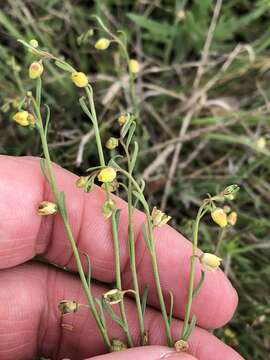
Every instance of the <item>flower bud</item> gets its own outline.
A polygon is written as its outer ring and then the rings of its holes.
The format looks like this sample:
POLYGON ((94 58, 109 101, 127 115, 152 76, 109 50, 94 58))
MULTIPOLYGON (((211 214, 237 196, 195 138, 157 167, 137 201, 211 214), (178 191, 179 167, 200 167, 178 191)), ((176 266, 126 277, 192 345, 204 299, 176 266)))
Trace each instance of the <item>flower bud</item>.
POLYGON ((240 187, 238 185, 234 184, 232 185, 231 185, 225 188, 225 190, 223 192, 224 199, 231 200, 233 200, 235 198, 235 194, 239 191, 240 187))
POLYGON ((25 127, 30 125, 30 121, 29 116, 30 115, 28 111, 18 111, 12 118, 13 120, 20 125, 25 127))
POLYGON ((103 204, 102 209, 102 214, 104 215, 105 219, 106 219, 110 218, 114 210, 116 210, 116 206, 115 202, 111 199, 108 200, 103 204))
POLYGON ((209 253, 203 253, 199 258, 202 265, 206 270, 211 271, 215 270, 219 267, 222 260, 222 259, 213 254, 209 253))
POLYGON ((89 176, 82 176, 77 179, 76 183, 75 183, 77 188, 84 188, 86 185, 89 179, 89 176))
POLYGON ((37 62, 34 62, 30 65, 29 70, 29 76, 31 79, 35 79, 39 78, 42 74, 44 70, 44 69, 43 65, 41 61, 37 62))
POLYGON ((73 72, 71 75, 71 79, 74 84, 78 87, 86 87, 88 84, 88 79, 85 73, 81 72, 73 72))
POLYGON ((128 64, 129 68, 129 71, 134 74, 137 74, 140 70, 140 65, 138 61, 134 59, 130 59, 128 64))
POLYGON ((257 148, 261 150, 265 149, 266 145, 266 139, 263 137, 261 137, 256 140, 256 144, 257 148))
POLYGON ((155 207, 154 207, 152 211, 151 216, 152 222, 154 227, 160 227, 166 224, 171 218, 171 216, 169 216, 164 213, 160 210, 155 207))
POLYGON ((228 215, 227 220, 229 225, 234 226, 236 224, 238 215, 237 214, 236 212, 232 212, 228 215))
POLYGON ((95 44, 95 48, 98 50, 105 50, 109 47, 111 42, 110 41, 109 39, 105 38, 100 38, 95 44))
POLYGON ((127 119, 126 115, 122 114, 124 115, 120 115, 118 119, 118 122, 120 126, 124 125, 126 123, 127 119))
POLYGON ((177 341, 174 345, 176 352, 178 352, 187 351, 189 347, 189 345, 187 341, 181 339, 177 341))
POLYGON ((111 182, 116 178, 116 172, 114 168, 110 167, 106 167, 100 171, 98 175, 98 179, 99 181, 104 183, 111 182))
POLYGON ((226 227, 227 225, 227 216, 223 209, 221 208, 216 208, 211 212, 211 216, 214 222, 220 226, 222 228, 226 227))
POLYGON ((116 352, 121 351, 127 349, 127 345, 123 342, 119 340, 115 339, 112 340, 111 348, 111 352, 116 352))
POLYGON ((227 205, 226 204, 223 208, 223 209, 226 214, 230 213, 231 209, 231 207, 227 205))
POLYGON ((29 41, 29 43, 32 47, 37 48, 39 47, 39 44, 37 40, 35 39, 33 39, 29 41))
POLYGON ((54 214, 57 212, 57 205, 55 203, 47 201, 42 201, 39 206, 37 213, 38 215, 42 216, 46 216, 54 214))
POLYGON ((116 148, 119 144, 119 140, 118 139, 114 137, 110 137, 107 141, 105 145, 107 149, 112 150, 116 148))
POLYGON ((76 301, 70 300, 63 300, 58 304, 58 308, 60 312, 62 315, 70 313, 74 313, 74 312, 78 311, 79 307, 79 305, 76 301))

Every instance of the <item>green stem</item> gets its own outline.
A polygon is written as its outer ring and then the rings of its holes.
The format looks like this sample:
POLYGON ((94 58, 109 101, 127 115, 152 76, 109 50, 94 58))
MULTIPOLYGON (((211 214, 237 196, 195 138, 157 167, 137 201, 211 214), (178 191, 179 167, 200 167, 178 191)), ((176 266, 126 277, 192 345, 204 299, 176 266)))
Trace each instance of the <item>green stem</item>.
POLYGON ((182 328, 181 337, 182 338, 184 337, 183 336, 186 332, 188 328, 189 324, 191 310, 193 299, 194 284, 195 274, 196 256, 198 245, 198 237, 199 225, 203 212, 205 208, 205 203, 203 203, 199 209, 198 213, 197 214, 194 226, 193 234, 192 249, 191 262, 190 271, 189 284, 188 293, 188 297, 186 306, 184 323, 182 328))
MULTIPOLYGON (((94 129, 99 159, 101 166, 105 166, 105 161, 100 133, 94 102, 93 95, 92 87, 90 85, 86 87, 86 92, 88 99, 92 118, 91 118, 94 129)), ((112 232, 114 251, 115 268, 116 284, 117 288, 122 291, 121 273, 120 256, 119 240, 118 235, 118 231, 116 219, 116 214, 114 210, 111 217, 112 225, 112 232)), ((133 346, 133 342, 132 338, 130 334, 125 308, 124 301, 121 301, 119 305, 122 320, 125 325, 125 331, 127 338, 128 344, 131 348, 133 346)), ((105 188, 106 192, 107 200, 111 200, 111 194, 108 190, 108 187, 105 183, 105 188)))
POLYGON ((225 236, 226 232, 226 228, 222 228, 219 233, 218 240, 218 242, 216 248, 215 254, 219 255, 221 245, 225 236))
POLYGON ((165 303, 162 291, 160 280, 158 269, 156 251, 153 234, 153 231, 150 212, 148 204, 140 187, 134 178, 128 172, 123 169, 117 169, 118 171, 123 173, 131 182, 142 197, 142 204, 144 208, 147 219, 148 229, 148 235, 150 247, 150 251, 152 268, 154 277, 155 284, 159 300, 161 310, 164 322, 168 346, 172 346, 173 343, 170 326, 169 322, 165 303))
MULTIPOLYGON (((135 299, 136 303, 139 326, 141 338, 141 345, 146 345, 147 341, 144 324, 144 320, 142 310, 138 280, 136 265, 136 255, 133 224, 132 214, 133 216, 132 193, 132 183, 130 179, 128 179, 128 187, 127 191, 128 197, 128 236, 129 248, 130 266, 132 278, 133 287, 135 291, 135 299)), ((123 141, 122 145, 125 151, 127 157, 128 165, 128 170, 131 176, 132 172, 129 152, 127 147, 123 141)))
MULTIPOLYGON (((92 314, 96 322, 102 337, 105 343, 109 350, 111 349, 111 343, 106 330, 103 325, 99 317, 95 304, 94 298, 91 290, 88 285, 81 262, 80 257, 67 216, 65 214, 65 204, 63 204, 59 201, 60 197, 60 193, 57 187, 55 176, 52 165, 49 151, 45 133, 42 120, 40 109, 38 105, 33 98, 33 102, 37 118, 38 124, 38 128, 42 144, 43 151, 47 166, 46 166, 49 178, 49 182, 53 193, 55 202, 56 202, 60 212, 63 221, 67 236, 71 246, 76 263, 79 274, 86 297, 92 314)), ((37 87, 41 87, 41 81, 42 80, 38 79, 37 87)))

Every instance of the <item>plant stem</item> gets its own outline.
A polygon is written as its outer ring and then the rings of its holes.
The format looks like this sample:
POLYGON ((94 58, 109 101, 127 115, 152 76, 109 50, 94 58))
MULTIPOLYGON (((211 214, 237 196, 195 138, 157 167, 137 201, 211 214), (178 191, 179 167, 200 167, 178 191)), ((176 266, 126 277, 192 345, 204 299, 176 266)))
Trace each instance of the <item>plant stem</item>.
POLYGON ((196 256, 198 245, 198 237, 199 225, 202 215, 203 212, 205 208, 205 203, 203 203, 199 209, 196 218, 194 226, 193 234, 192 249, 192 254, 190 259, 191 263, 190 268, 190 274, 189 281, 188 296, 185 313, 185 317, 183 327, 181 333, 181 337, 182 339, 187 330, 189 325, 190 316, 193 299, 194 283, 195 274, 196 256))
MULTIPOLYGON (((135 246, 134 233, 132 217, 133 213, 132 196, 132 181, 128 178, 128 187, 127 191, 128 197, 128 236, 129 248, 130 266, 132 278, 133 287, 135 291, 135 298, 137 310, 141 340, 141 345, 146 345, 146 336, 144 324, 144 320, 142 310, 138 280, 136 265, 136 259, 135 246)), ((121 143, 124 149, 127 157, 128 167, 128 171, 132 177, 132 172, 129 152, 127 147, 123 141, 121 143)))
MULTIPOLYGON (((121 273, 120 256, 119 239, 118 234, 118 230, 116 218, 116 213, 114 210, 111 217, 112 225, 112 233, 114 249, 115 270, 116 282, 116 286, 118 290, 122 291, 121 273)), ((101 166, 105 166, 105 161, 98 123, 95 107, 92 88, 89 85, 86 89, 86 93, 88 98, 92 118, 91 118, 94 129, 96 142, 98 151, 99 159, 101 166)), ((122 320, 125 325, 125 331, 127 338, 128 344, 131 348, 133 345, 133 341, 131 337, 127 320, 124 302, 122 300, 119 304, 121 316, 122 320)), ((105 188, 106 192, 107 200, 111 200, 111 195, 108 189, 108 187, 105 183, 105 188)))
POLYGON ((123 173, 131 182, 142 197, 141 202, 144 208, 148 226, 148 235, 149 243, 150 247, 148 247, 150 251, 152 268, 154 277, 155 284, 159 300, 161 310, 164 322, 168 346, 172 346, 173 343, 170 326, 169 322, 165 303, 162 291, 160 280, 158 269, 156 251, 153 234, 153 229, 151 221, 151 217, 149 208, 148 204, 140 187, 134 178, 128 172, 123 169, 117 169, 118 171, 123 173))
MULTIPOLYGON (((33 98, 33 102, 37 118, 38 124, 38 128, 42 144, 44 155, 46 162, 46 168, 48 173, 50 186, 54 195, 54 199, 57 204, 61 216, 63 221, 67 236, 71 246, 81 281, 91 312, 96 322, 102 337, 105 343, 109 350, 111 350, 111 343, 106 330, 103 325, 99 317, 95 304, 94 298, 91 290, 88 285, 84 272, 78 250, 76 245, 68 218, 66 214, 65 204, 60 201, 60 193, 58 189, 50 157, 48 146, 44 129, 41 115, 40 108, 33 98)), ((37 87, 41 88, 41 78, 38 79, 37 87)))

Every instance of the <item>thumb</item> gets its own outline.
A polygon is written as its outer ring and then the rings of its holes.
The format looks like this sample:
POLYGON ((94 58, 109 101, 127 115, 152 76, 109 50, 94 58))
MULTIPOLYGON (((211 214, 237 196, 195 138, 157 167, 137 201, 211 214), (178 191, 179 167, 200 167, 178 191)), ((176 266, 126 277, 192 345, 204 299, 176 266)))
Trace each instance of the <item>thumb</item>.
POLYGON ((86 360, 126 360, 127 358, 130 360, 160 360, 158 359, 165 360, 198 360, 194 357, 186 353, 177 353, 172 349, 167 347, 161 346, 146 346, 134 348, 119 352, 111 353, 104 355, 94 357, 86 360))

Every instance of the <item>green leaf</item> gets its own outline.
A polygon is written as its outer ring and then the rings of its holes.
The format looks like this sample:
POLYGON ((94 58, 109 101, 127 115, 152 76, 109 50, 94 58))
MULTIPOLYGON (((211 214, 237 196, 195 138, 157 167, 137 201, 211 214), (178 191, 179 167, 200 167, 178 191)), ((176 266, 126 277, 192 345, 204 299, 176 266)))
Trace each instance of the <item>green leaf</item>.
POLYGON ((142 232, 144 240, 148 249, 151 251, 151 248, 150 243, 148 239, 147 232, 145 224, 142 224, 142 232))
POLYGON ((201 271, 201 277, 199 282, 197 286, 193 291, 193 299, 195 298, 201 289, 202 286, 205 278, 205 273, 202 269, 201 271))
POLYGON ((47 161, 43 158, 41 158, 40 161, 40 167, 43 175, 46 181, 49 182, 49 174, 47 168, 47 161))
POLYGON ((103 305, 106 310, 113 321, 115 322, 124 329, 125 329, 125 325, 121 319, 121 318, 118 317, 114 312, 109 304, 103 299, 103 305))
POLYGON ((128 18, 141 28, 148 31, 154 38, 156 40, 165 42, 173 36, 174 32, 174 26, 170 25, 167 23, 154 20, 148 18, 142 15, 138 15, 134 13, 128 13, 127 16, 128 18))
POLYGON ((184 333, 182 337, 185 341, 188 339, 195 327, 197 319, 195 315, 194 314, 189 325, 187 329, 184 333))
POLYGON ((79 100, 80 105, 82 108, 82 109, 85 113, 91 120, 92 122, 94 121, 92 115, 85 102, 85 98, 83 97, 82 96, 79 100))
POLYGON ((139 146, 137 141, 134 141, 134 146, 133 153, 131 155, 130 169, 130 173, 132 173, 136 164, 137 156, 138 156, 139 146))
POLYGON ((96 298, 95 299, 95 300, 99 308, 100 312, 100 318, 103 328, 106 329, 106 319, 104 313, 103 307, 103 303, 100 299, 96 298))
POLYGON ((141 301, 142 315, 144 317, 146 309, 147 299, 149 293, 149 289, 150 287, 148 283, 144 289, 141 301))
POLYGON ((47 112, 46 119, 44 133, 45 131, 45 137, 47 138, 48 129, 50 120, 50 109, 48 105, 46 103, 45 106, 47 110, 47 112))
POLYGON ((88 285, 89 289, 90 288, 91 280, 91 266, 90 259, 87 253, 83 252, 82 254, 85 256, 87 264, 87 268, 86 277, 88 285))
POLYGON ((172 291, 169 291, 170 297, 170 309, 168 321, 169 321, 169 325, 171 326, 173 313, 174 299, 172 291))
POLYGON ((128 135, 126 143, 127 148, 128 148, 135 132, 136 128, 136 122, 134 121, 133 120, 129 128, 128 135))
POLYGON ((73 67, 68 64, 67 63, 56 60, 55 63, 56 66, 65 71, 72 73, 76 71, 73 67))
POLYGON ((67 219, 67 213, 65 201, 65 194, 64 192, 60 192, 58 198, 58 202, 59 210, 64 219, 67 219))

